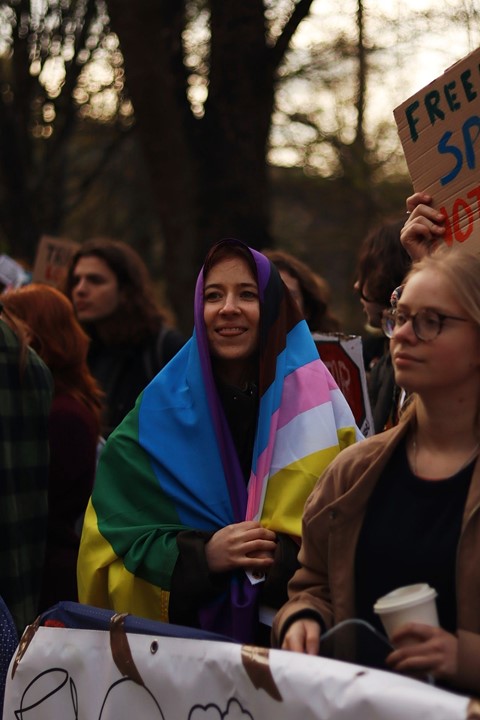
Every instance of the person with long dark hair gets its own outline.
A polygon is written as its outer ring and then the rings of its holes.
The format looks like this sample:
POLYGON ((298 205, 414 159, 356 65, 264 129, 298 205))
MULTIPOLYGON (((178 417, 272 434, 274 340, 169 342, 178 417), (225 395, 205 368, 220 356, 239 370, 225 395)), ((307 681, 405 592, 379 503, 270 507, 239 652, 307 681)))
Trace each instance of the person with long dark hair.
POLYGON ((72 300, 77 317, 91 339, 88 357, 88 363, 91 371, 105 393, 105 410, 103 420, 103 433, 106 437, 119 423, 133 406, 138 395, 163 366, 172 358, 184 343, 182 335, 172 327, 168 315, 156 302, 150 275, 146 266, 139 254, 127 243, 107 238, 95 238, 85 242, 71 260, 66 283, 66 294, 72 300))
POLYGON ((318 355, 310 331, 272 262, 237 240, 223 240, 210 250, 197 280, 194 309, 195 327, 192 338, 143 392, 132 411, 109 438, 101 455, 94 491, 86 514, 78 565, 80 601, 154 619, 216 631, 242 641, 261 642, 261 625, 269 631, 269 618, 286 597, 286 583, 296 567, 301 514, 305 500, 321 471, 341 449, 360 438, 349 406, 318 355))
POLYGON ((340 331, 340 321, 333 315, 329 306, 330 300, 330 289, 327 282, 323 277, 316 273, 304 262, 292 254, 280 249, 267 249, 262 252, 275 264, 283 281, 298 304, 304 316, 311 331, 320 333, 340 331))
POLYGON ((382 330, 382 316, 384 311, 390 307, 390 300, 392 293, 402 282, 411 265, 410 257, 400 242, 400 234, 403 224, 402 220, 383 224, 371 231, 364 240, 359 251, 354 289, 358 292, 361 304, 367 320, 367 328, 379 334, 364 337, 364 355, 368 356, 367 367, 367 382, 375 432, 380 432, 398 422, 399 411, 403 397, 401 388, 395 383, 392 363, 389 351, 389 343, 382 330), (371 352, 373 337, 376 351, 371 352))

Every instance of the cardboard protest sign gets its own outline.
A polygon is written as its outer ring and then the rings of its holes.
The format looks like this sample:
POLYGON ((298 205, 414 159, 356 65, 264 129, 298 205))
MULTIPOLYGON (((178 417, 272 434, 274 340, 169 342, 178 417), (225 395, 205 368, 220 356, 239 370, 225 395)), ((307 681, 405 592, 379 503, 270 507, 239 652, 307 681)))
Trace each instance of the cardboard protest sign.
POLYGON ((321 358, 324 363, 333 376, 349 405, 351 409, 358 427, 365 436, 374 434, 373 421, 367 387, 363 358, 361 337, 356 335, 328 334, 313 333, 313 338, 321 358))
POLYGON ((478 170, 480 159, 480 47, 452 66, 442 75, 411 97, 393 111, 415 192, 428 192, 433 198, 433 206, 446 216, 445 242, 449 245, 464 243, 470 251, 480 252, 480 174, 478 170))
POLYGON ((32 276, 32 280, 35 282, 45 283, 60 288, 62 288, 71 259, 80 247, 80 244, 70 240, 43 235, 38 246, 32 276))

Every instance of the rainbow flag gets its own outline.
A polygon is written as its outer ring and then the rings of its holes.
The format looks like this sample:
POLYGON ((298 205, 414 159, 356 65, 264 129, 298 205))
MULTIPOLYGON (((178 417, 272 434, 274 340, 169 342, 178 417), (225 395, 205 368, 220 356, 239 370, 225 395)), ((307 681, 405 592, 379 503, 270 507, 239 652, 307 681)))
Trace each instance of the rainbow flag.
MULTIPOLYGON (((195 301, 195 330, 192 338, 141 394, 133 410, 110 437, 101 455, 95 486, 86 514, 79 557, 78 574, 80 602, 168 622, 171 580, 178 554, 176 533, 190 529, 213 532, 231 523, 254 518, 275 531, 299 536, 304 503, 323 470, 342 448, 361 438, 348 404, 320 359, 308 328, 272 264, 262 255, 251 249, 257 268, 261 310, 261 330, 259 366, 259 409, 250 480, 246 483, 217 391, 210 360, 203 318, 203 272, 197 282, 195 301)), ((201 613, 204 628, 224 632, 244 641, 252 638, 245 631, 245 619, 235 622, 236 606, 255 607, 255 593, 243 573, 232 573, 232 596, 221 598, 212 612, 201 613), (217 607, 228 608, 229 621, 223 621, 217 607)))

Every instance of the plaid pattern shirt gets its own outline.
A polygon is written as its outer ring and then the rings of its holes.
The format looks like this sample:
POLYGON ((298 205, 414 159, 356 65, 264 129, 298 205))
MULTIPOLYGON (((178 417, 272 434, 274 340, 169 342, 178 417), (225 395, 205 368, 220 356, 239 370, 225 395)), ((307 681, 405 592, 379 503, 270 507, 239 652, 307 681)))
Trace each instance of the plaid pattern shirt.
POLYGON ((19 344, 15 333, 0 319, 0 593, 12 614, 19 633, 36 618, 44 559, 48 505, 47 497, 49 452, 48 439, 48 419, 53 388, 53 382, 49 371, 37 355, 29 349, 25 369, 21 374, 19 362, 19 344))

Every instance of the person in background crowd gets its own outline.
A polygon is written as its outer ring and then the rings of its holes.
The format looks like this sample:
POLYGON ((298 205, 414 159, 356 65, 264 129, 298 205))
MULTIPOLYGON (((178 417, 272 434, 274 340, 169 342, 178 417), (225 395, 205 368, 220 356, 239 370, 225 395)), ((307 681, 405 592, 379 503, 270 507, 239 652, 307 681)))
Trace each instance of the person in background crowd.
POLYGON ((158 620, 216 631, 243 642, 263 642, 262 626, 270 636, 268 615, 286 599, 286 584, 296 567, 302 505, 322 470, 341 449, 360 438, 350 408, 320 359, 308 328, 273 264, 265 256, 230 238, 213 246, 198 277, 194 305, 195 327, 193 337, 146 389, 134 409, 109 438, 100 458, 94 491, 86 514, 78 565, 80 601, 158 620))
POLYGON ((330 292, 328 284, 322 277, 315 273, 303 262, 294 256, 282 250, 273 250, 267 249, 262 252, 278 267, 281 278, 288 288, 292 296, 296 301, 312 332, 338 332, 340 328, 340 323, 329 310, 330 292))
MULTIPOLYGON (((411 265, 411 259, 400 243, 400 233, 404 220, 384 224, 372 231, 365 239, 361 247, 358 259, 356 277, 354 288, 359 294, 361 303, 369 326, 381 332, 383 312, 390 307, 390 298, 395 288, 401 284, 411 265)), ((376 357, 371 360, 367 372, 368 388, 375 431, 379 432, 396 423, 398 419, 398 408, 401 391, 395 382, 388 341, 382 333, 381 346, 376 357)))
POLYGON ((29 344, 46 364, 53 376, 54 394, 49 419, 49 434, 50 456, 48 495, 48 530, 40 609, 44 610, 61 600, 78 600, 76 577, 76 566, 80 539, 77 527, 78 521, 84 514, 93 486, 95 472, 97 444, 100 432, 101 393, 86 364, 89 340, 76 319, 71 302, 57 289, 43 284, 30 284, 20 289, 8 292, 1 297, 4 307, 24 323, 29 344))
POLYGON ((388 665, 397 672, 430 674, 436 681, 454 689, 480 693, 480 606, 478 602, 480 575, 480 258, 463 250, 443 247, 413 265, 397 304, 385 319, 397 383, 411 392, 411 401, 398 426, 343 451, 325 472, 306 504, 303 522, 302 545, 299 558, 302 565, 289 584, 290 602, 279 612, 274 623, 275 641, 285 649, 317 654, 322 631, 348 618, 360 618, 383 630, 372 608, 377 599, 400 586, 426 582, 436 590, 440 627, 411 623, 400 627, 390 639, 396 649, 387 658, 388 665))
POLYGON ((0 320, 0 536, 1 551, 0 576, 0 593, 14 619, 19 634, 38 616, 47 529, 49 448, 48 443, 48 422, 52 393, 52 379, 49 371, 41 359, 28 347, 22 324, 2 308, 0 320))
POLYGON ((66 294, 72 300, 77 317, 92 340, 88 356, 89 368, 104 392, 106 410, 103 425, 103 435, 108 436, 133 406, 139 394, 156 374, 176 353, 183 345, 184 339, 178 331, 168 326, 166 313, 159 308, 154 298, 151 279, 143 261, 135 250, 124 242, 100 238, 86 241, 73 258, 68 272, 66 294))

